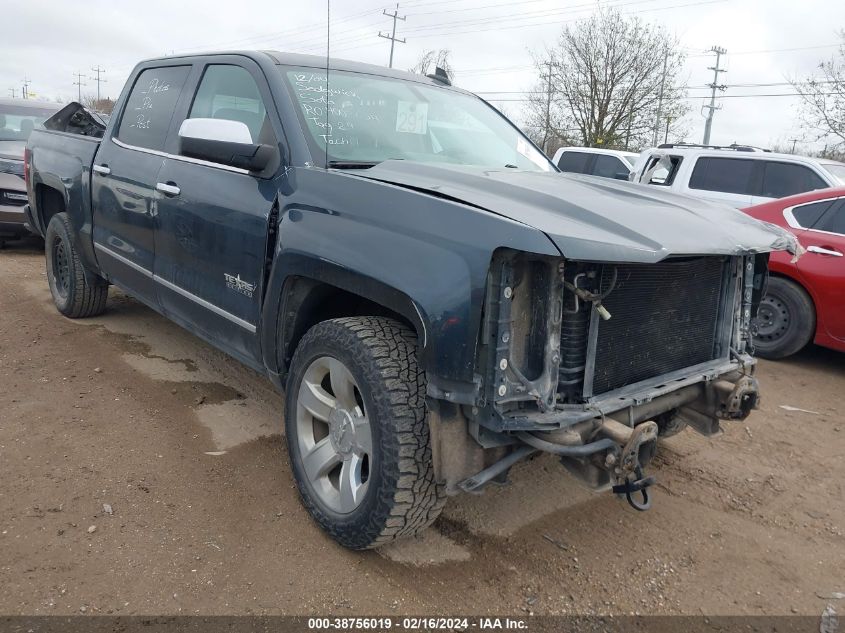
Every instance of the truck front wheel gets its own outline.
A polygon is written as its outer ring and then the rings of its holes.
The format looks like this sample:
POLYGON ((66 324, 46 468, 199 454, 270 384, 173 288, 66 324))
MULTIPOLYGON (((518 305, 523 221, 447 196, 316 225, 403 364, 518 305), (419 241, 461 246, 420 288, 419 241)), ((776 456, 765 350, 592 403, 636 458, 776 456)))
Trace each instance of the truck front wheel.
POLYGON ((424 372, 417 365, 415 336, 407 327, 391 319, 375 317, 349 317, 320 322, 308 331, 294 353, 286 388, 285 427, 293 473, 304 504, 318 524, 340 544, 353 549, 373 548, 401 537, 418 534, 437 518, 445 502, 445 490, 435 480, 425 402, 426 385, 424 372))
POLYGON ((99 315, 104 311, 108 293, 108 283, 98 275, 85 271, 71 240, 71 228, 66 212, 55 214, 50 220, 45 237, 45 249, 48 283, 55 304, 60 313, 70 318, 79 318, 99 315))

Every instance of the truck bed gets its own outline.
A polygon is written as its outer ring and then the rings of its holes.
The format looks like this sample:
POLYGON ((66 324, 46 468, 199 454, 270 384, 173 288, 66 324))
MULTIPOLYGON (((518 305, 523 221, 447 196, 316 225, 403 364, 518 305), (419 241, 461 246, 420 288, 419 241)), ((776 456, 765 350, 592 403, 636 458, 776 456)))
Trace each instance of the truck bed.
POLYGON ((63 204, 77 230, 84 235, 90 236, 91 220, 91 199, 90 195, 91 169, 105 128, 103 123, 95 119, 80 104, 71 104, 45 122, 44 129, 34 130, 28 142, 32 178, 29 184, 30 222, 33 229, 44 237, 52 208, 48 211, 41 192, 46 187, 65 194, 63 204))

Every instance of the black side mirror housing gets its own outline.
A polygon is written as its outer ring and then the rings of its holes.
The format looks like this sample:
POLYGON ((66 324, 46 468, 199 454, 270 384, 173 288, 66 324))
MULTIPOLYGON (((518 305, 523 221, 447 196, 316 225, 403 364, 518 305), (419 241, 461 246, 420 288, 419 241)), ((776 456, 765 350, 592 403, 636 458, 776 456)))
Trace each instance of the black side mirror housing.
POLYGON ((224 119, 194 118, 183 121, 179 131, 179 150, 181 155, 188 157, 243 169, 253 172, 261 172, 269 166, 274 157, 274 148, 270 145, 254 143, 248 127, 243 122, 224 119))
POLYGON ((269 164, 272 159, 274 150, 270 145, 260 144, 250 144, 227 141, 185 137, 180 137, 180 154, 189 157, 243 169, 253 172, 263 171, 269 164))

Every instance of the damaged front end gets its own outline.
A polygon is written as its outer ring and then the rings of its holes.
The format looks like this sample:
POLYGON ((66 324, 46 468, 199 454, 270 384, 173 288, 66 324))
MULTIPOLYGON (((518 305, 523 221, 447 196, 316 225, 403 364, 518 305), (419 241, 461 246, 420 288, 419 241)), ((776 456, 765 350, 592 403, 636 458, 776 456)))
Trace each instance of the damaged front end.
POLYGON ((553 452, 567 469, 592 488, 611 488, 640 510, 649 508, 648 486, 654 481, 643 473, 655 452, 657 439, 689 426, 708 437, 719 433, 721 420, 742 420, 760 404, 751 347, 751 320, 765 289, 768 254, 755 254, 672 257, 656 263, 583 262, 503 250, 496 252, 489 272, 477 364, 479 389, 473 406, 441 405, 433 414, 435 430, 442 438, 438 458, 449 490, 477 491, 492 481, 503 481, 511 465, 535 452, 553 452), (448 438, 451 417, 459 413, 466 421, 466 430, 484 454, 459 466, 446 467, 450 451, 459 451, 448 438))

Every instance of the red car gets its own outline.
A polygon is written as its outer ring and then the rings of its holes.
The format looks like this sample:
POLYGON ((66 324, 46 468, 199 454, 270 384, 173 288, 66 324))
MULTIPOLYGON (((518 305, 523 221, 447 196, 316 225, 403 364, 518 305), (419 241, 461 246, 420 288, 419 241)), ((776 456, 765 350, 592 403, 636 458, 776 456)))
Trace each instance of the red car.
POLYGON ((757 321, 759 330, 754 342, 758 355, 767 358, 780 358, 796 353, 813 339, 816 344, 845 352, 845 186, 814 191, 776 200, 743 210, 755 218, 778 225, 793 232, 807 252, 795 263, 791 263, 791 256, 784 251, 771 253, 768 290, 760 305, 757 321))

